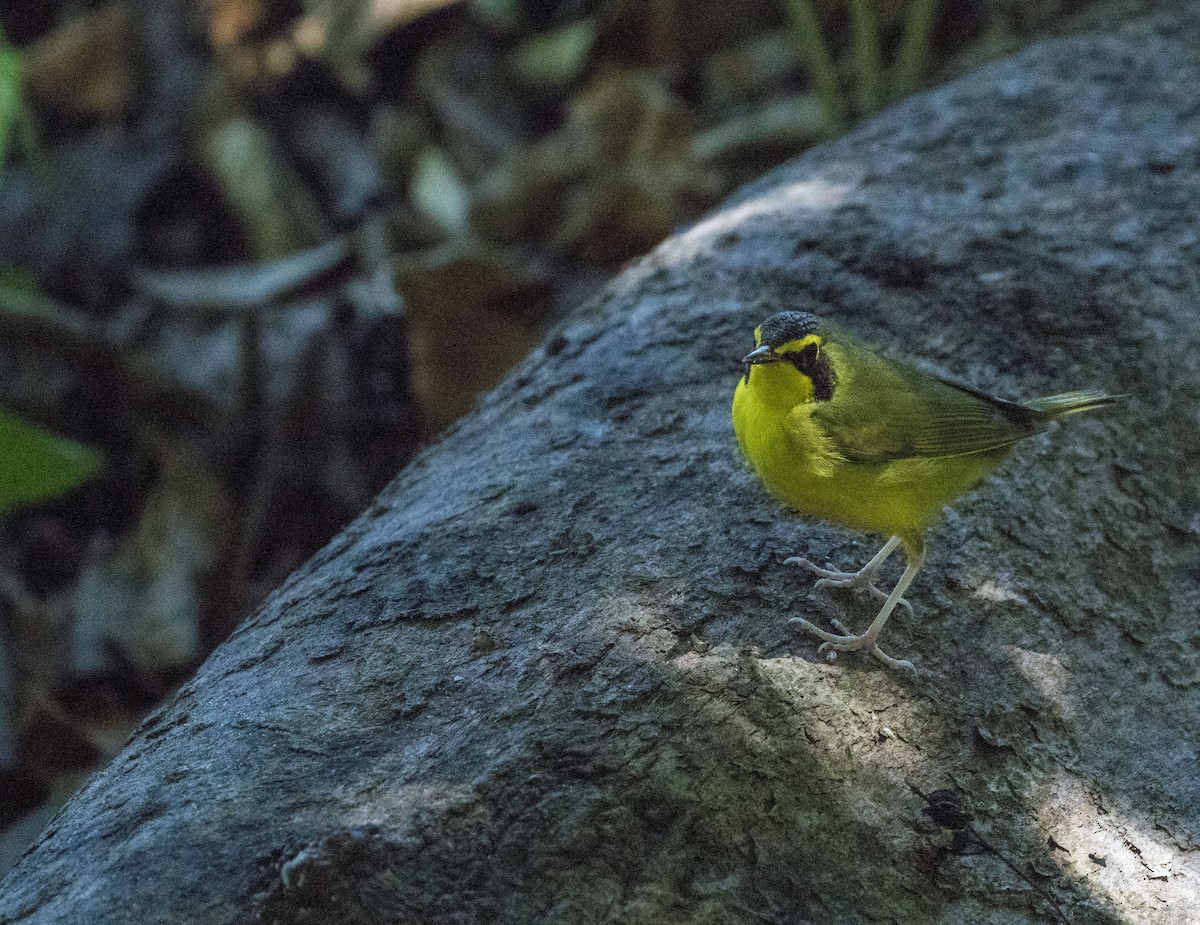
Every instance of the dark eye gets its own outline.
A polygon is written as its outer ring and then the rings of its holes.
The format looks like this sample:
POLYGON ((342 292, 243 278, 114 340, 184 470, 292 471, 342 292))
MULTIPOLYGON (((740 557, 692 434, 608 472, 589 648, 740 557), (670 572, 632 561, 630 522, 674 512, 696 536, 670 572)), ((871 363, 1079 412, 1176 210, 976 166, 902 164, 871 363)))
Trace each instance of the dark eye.
POLYGON ((787 360, 793 364, 797 370, 811 377, 817 364, 818 349, 816 344, 810 344, 799 351, 795 351, 785 354, 787 360))
POLYGON ((814 398, 819 401, 827 401, 832 397, 835 386, 835 378, 829 362, 828 355, 820 352, 816 343, 807 345, 803 349, 785 354, 786 359, 799 371, 812 381, 814 398))

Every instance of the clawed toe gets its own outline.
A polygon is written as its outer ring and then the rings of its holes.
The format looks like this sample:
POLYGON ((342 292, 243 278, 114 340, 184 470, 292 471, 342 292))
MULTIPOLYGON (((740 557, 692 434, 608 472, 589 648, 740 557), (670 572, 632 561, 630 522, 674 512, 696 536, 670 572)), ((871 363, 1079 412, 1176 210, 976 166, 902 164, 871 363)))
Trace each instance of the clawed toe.
MULTIPOLYGON (((870 584, 868 589, 872 597, 885 603, 888 599, 889 595, 873 584, 870 584)), ((903 596, 897 599, 896 604, 905 608, 911 618, 914 613, 911 605, 903 596)))
POLYGON ((841 571, 822 567, 804 557, 791 557, 784 560, 784 565, 796 565, 806 569, 819 576, 821 581, 839 582, 853 579, 857 573, 841 571))
MULTIPOLYGON (((797 557, 786 559, 784 564, 796 564, 801 565, 822 576, 813 586, 815 591, 825 588, 848 589, 858 593, 867 592, 875 599, 885 603, 889 595, 873 583, 871 573, 857 572, 840 572, 817 567, 809 560, 797 557)), ((913 612, 910 603, 901 597, 896 604, 904 607, 911 616, 913 612)))
POLYGON ((799 565, 820 576, 814 587, 848 588, 857 592, 867 591, 877 600, 884 602, 868 629, 860 635, 853 634, 841 621, 833 620, 832 624, 837 632, 831 633, 802 618, 793 618, 788 622, 798 624, 806 631, 823 639, 817 652, 829 660, 836 659, 840 652, 866 651, 890 668, 902 668, 916 674, 915 666, 910 661, 892 657, 879 648, 878 639, 890 615, 897 606, 903 606, 911 615, 912 607, 903 596, 924 561, 924 546, 920 545, 906 549, 906 568, 890 594, 886 594, 874 584, 874 575, 901 542, 900 536, 893 536, 868 563, 856 572, 843 572, 820 567, 803 557, 789 557, 784 563, 799 565))
POLYGON ((865 650, 890 668, 908 670, 915 677, 917 673, 915 666, 911 661, 890 656, 880 648, 870 631, 859 635, 852 634, 846 625, 839 620, 833 619, 831 623, 838 633, 831 633, 802 618, 790 618, 789 623, 798 625, 808 632, 820 637, 823 641, 818 650, 818 654, 822 655, 829 661, 836 660, 838 653, 865 650))

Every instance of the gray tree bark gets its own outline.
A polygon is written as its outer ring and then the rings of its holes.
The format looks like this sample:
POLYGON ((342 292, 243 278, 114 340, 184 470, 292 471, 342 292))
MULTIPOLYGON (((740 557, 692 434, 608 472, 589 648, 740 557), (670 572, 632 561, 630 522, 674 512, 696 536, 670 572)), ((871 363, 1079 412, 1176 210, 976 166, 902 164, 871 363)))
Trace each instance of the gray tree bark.
POLYGON ((1200 476, 1200 321, 1200 3, 1099 36, 1055 40, 902 106, 754 184, 705 221, 667 241, 560 328, 473 413, 401 475, 369 511, 287 582, 65 808, 0 888, 2 923, 290 922, 503 923, 1194 922, 1200 900, 1200 476), (847 567, 865 560, 877 539, 805 522, 770 501, 736 455, 728 408, 754 323, 787 306, 822 312, 881 346, 1014 398, 1089 386, 1130 393, 1126 404, 1030 441, 930 534, 930 560, 885 638, 889 648, 919 663, 916 680, 856 655, 825 664, 788 617, 866 625, 873 602, 811 591, 811 578, 781 563, 795 553, 847 567))

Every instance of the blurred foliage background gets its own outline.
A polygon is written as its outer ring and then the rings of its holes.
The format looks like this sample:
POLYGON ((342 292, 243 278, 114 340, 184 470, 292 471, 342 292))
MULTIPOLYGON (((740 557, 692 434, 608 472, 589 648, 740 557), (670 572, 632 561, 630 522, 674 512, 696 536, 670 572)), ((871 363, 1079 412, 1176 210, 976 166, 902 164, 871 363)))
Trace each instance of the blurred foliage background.
POLYGON ((423 444, 465 411, 564 314, 620 269, 744 182, 907 94, 1013 49, 1084 5, 1083 0, 222 0, 4 0, 0 17, 0 869, 3 873, 85 775, 112 757, 143 714, 173 689, 264 595, 354 516, 423 444))

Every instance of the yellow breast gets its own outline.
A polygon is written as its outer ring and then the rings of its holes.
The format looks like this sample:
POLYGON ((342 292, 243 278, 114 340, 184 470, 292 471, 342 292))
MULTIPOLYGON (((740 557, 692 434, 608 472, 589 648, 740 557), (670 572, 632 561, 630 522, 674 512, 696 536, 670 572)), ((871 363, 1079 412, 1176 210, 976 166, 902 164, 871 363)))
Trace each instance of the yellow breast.
POLYGON ((732 413, 733 425, 741 449, 771 495, 798 511, 849 528, 915 540, 950 501, 969 488, 995 466, 997 458, 988 454, 947 459, 909 458, 880 463, 851 462, 837 454, 836 445, 811 416, 811 403, 787 399, 788 390, 795 395, 792 369, 782 363, 752 368, 749 383, 744 377, 735 390, 732 413))

